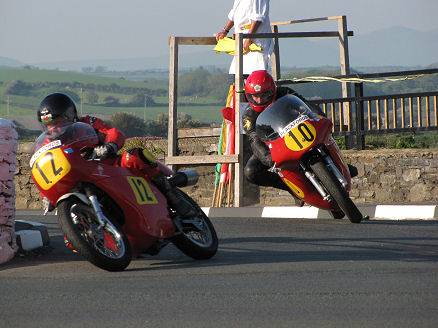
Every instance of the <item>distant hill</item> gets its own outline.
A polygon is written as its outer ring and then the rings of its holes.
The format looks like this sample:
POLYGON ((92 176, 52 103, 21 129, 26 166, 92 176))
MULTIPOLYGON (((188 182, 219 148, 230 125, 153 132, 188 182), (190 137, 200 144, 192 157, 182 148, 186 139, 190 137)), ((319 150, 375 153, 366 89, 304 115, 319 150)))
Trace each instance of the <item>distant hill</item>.
POLYGON ((9 58, 0 56, 0 67, 17 67, 24 66, 25 64, 16 60, 9 58))
MULTIPOLYGON (((359 31, 354 31, 356 36, 349 38, 350 58, 350 63, 352 67, 385 66, 397 66, 424 67, 438 62, 438 34, 438 30, 424 32, 402 27, 393 27, 362 35, 359 31)), ((299 39, 284 39, 280 40, 281 60, 282 67, 303 67, 336 66, 340 63, 337 39, 299 39)), ((126 71, 156 69, 167 69, 169 64, 169 54, 154 57, 106 60, 89 60, 36 63, 32 64, 41 68, 79 71, 85 67, 92 67, 103 66, 112 71, 126 71)), ((231 56, 220 54, 214 54, 212 47, 192 48, 182 47, 180 53, 180 68, 186 68, 204 66, 214 66, 222 68, 228 67, 231 60, 231 56)), ((10 66, 23 64, 9 59, 10 66)), ((0 66, 2 66, 2 57, 0 57, 0 66)))

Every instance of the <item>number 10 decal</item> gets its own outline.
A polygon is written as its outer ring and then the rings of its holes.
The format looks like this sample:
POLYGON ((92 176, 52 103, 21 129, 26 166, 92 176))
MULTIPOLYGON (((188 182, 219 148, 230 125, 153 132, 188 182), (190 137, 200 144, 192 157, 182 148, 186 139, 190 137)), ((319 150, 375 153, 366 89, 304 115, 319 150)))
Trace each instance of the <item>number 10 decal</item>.
POLYGON ((313 125, 306 121, 299 124, 293 128, 284 136, 284 140, 288 148, 294 151, 300 151, 304 150, 308 148, 312 145, 316 138, 316 131, 313 125))

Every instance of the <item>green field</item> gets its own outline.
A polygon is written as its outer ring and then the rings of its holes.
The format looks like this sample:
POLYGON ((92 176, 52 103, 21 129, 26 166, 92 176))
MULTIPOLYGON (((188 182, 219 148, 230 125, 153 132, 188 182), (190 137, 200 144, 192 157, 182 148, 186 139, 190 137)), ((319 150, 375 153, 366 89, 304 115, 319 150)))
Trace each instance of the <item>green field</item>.
POLYGON ((154 79, 150 81, 132 81, 120 78, 99 77, 95 75, 72 72, 54 70, 15 68, 0 67, 0 82, 6 82, 14 80, 20 80, 26 82, 44 82, 61 83, 65 82, 70 83, 77 82, 85 84, 89 83, 99 85, 110 85, 114 83, 123 87, 130 87, 156 89, 161 88, 167 89, 167 82, 154 79))
MULTIPOLYGON (((168 96, 154 96, 153 98, 157 105, 145 108, 144 106, 134 107, 125 105, 135 93, 140 93, 145 89, 167 91, 167 80, 131 81, 119 78, 99 77, 94 75, 52 70, 29 69, 23 68, 0 68, 0 117, 5 117, 16 120, 29 128, 39 128, 35 120, 35 113, 40 102, 46 94, 56 91, 70 91, 82 97, 88 91, 96 92, 101 100, 108 96, 113 96, 120 100, 120 106, 107 106, 103 103, 87 104, 84 99, 81 106, 80 100, 76 102, 78 110, 82 115, 90 114, 109 120, 112 114, 119 112, 131 113, 141 118, 154 119, 161 113, 168 114, 168 96), (9 82, 18 80, 30 84, 50 83, 50 87, 34 87, 27 95, 6 95, 5 90, 9 82), (85 87, 77 87, 63 87, 64 83, 71 84, 76 83, 82 85, 94 85, 96 89, 102 86, 116 85, 122 88, 132 88, 132 91, 122 93, 90 90, 85 87)), ((179 101, 178 112, 191 115, 193 119, 208 123, 216 123, 221 122, 220 105, 214 105, 214 100, 204 97, 180 97, 179 101)))

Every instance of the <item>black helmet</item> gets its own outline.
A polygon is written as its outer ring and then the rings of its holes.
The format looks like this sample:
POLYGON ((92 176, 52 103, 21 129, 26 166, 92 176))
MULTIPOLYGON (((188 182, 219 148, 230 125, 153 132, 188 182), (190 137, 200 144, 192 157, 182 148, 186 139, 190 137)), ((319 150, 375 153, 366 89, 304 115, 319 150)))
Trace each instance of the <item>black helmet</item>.
POLYGON ((44 98, 40 104, 37 114, 38 121, 44 125, 49 125, 57 119, 62 118, 69 122, 73 122, 77 120, 77 112, 76 107, 74 103, 69 96, 61 93, 52 93, 44 98))

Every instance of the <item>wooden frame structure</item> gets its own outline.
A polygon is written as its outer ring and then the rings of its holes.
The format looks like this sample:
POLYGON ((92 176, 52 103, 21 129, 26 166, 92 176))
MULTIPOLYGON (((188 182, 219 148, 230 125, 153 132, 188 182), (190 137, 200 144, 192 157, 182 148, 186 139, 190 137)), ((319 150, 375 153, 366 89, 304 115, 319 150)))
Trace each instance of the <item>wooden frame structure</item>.
MULTIPOLYGON (((273 76, 275 80, 281 79, 280 63, 279 38, 316 38, 334 37, 339 39, 340 60, 341 74, 345 75, 350 74, 348 44, 348 37, 354 34, 347 30, 347 21, 346 16, 332 16, 330 17, 315 18, 272 23, 272 33, 238 34, 235 35, 236 43, 236 61, 235 88, 237 97, 235 97, 235 108, 240 108, 241 98, 243 87, 243 38, 270 38, 274 39, 273 68, 273 76), (338 24, 338 31, 298 32, 281 33, 277 30, 279 26, 301 23, 323 21, 329 21, 332 20, 337 20, 338 24)), ((240 130, 240 116, 239 111, 235 111, 235 155, 178 156, 177 155, 177 142, 178 138, 177 121, 178 64, 179 45, 215 45, 216 41, 214 37, 185 37, 171 36, 169 39, 170 59, 169 66, 169 114, 168 137, 168 155, 165 160, 166 164, 172 167, 175 165, 192 164, 199 165, 205 164, 230 163, 234 165, 234 207, 240 207, 243 203, 243 161, 243 136, 240 130)), ((347 97, 350 95, 348 85, 343 82, 343 95, 347 97)))

